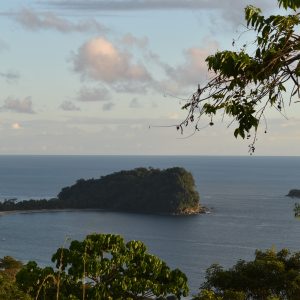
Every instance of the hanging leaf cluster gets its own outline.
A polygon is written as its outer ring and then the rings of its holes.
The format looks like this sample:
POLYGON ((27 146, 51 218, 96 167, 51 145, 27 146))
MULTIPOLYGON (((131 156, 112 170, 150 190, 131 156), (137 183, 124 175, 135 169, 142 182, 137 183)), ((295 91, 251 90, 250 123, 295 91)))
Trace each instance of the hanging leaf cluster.
POLYGON ((230 117, 237 126, 234 132, 234 137, 250 138, 250 133, 254 133, 253 142, 250 146, 250 151, 254 151, 254 147, 258 126, 263 120, 266 126, 265 110, 271 107, 281 112, 286 104, 290 104, 295 97, 299 98, 300 94, 299 87, 300 65, 300 37, 297 31, 300 20, 300 14, 296 12, 300 6, 300 1, 278 0, 279 7, 295 10, 294 14, 264 16, 259 8, 250 5, 245 8, 245 18, 248 29, 255 32, 254 51, 252 45, 250 49, 245 45, 238 51, 220 51, 206 58, 208 69, 216 75, 204 86, 198 86, 197 90, 182 108, 188 110, 187 117, 176 127, 181 129, 191 123, 195 123, 195 130, 198 130, 198 125, 202 115, 208 115, 212 118, 209 125, 213 125, 212 119, 219 112, 230 117))

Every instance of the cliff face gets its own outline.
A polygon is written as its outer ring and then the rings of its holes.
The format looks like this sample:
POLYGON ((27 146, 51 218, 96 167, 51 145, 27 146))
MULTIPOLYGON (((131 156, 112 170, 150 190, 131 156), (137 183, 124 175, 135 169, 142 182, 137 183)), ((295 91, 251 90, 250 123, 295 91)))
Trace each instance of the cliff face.
POLYGON ((58 197, 61 204, 67 208, 95 208, 125 211, 152 213, 186 214, 199 213, 201 210, 199 202, 199 195, 196 190, 194 180, 192 174, 182 168, 177 167, 163 170, 150 168, 138 168, 133 170, 117 172, 100 178, 100 179, 79 180, 72 186, 63 188, 58 197))
POLYGON ((298 189, 294 189, 290 190, 288 194, 286 196, 294 198, 294 197, 299 198, 300 198, 300 190, 298 189))

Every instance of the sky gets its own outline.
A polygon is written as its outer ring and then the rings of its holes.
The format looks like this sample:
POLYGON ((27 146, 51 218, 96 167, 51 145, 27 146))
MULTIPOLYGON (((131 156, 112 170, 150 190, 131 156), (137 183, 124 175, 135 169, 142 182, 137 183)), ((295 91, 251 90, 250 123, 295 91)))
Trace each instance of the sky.
MULTIPOLYGON (((233 38, 242 43, 251 37, 244 35, 244 8, 248 3, 261 7, 266 15, 276 12, 276 0, 271 0, 153 0, 11 0, 0 2, 0 53, 1 57, 0 74, 1 95, 0 100, 0 154, 133 155, 248 155, 248 142, 233 137, 234 126, 228 127, 230 120, 217 122, 211 127, 206 127, 208 120, 204 118, 200 125, 204 128, 191 137, 192 128, 185 130, 183 136, 173 127, 186 117, 181 107, 200 84, 204 84, 210 77, 205 61, 207 56, 221 50, 234 50, 233 38)), ((273 112, 268 115, 268 133, 259 132, 255 155, 298 155, 300 151, 300 127, 299 108, 296 104, 287 108, 286 118, 273 112)))

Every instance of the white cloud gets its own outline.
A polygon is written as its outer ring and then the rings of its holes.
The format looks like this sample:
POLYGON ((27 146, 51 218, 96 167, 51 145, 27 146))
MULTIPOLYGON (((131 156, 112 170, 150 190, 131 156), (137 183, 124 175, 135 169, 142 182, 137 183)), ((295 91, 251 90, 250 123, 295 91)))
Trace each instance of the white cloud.
POLYGON ((106 27, 95 20, 91 19, 91 20, 82 21, 78 23, 74 23, 66 19, 57 16, 51 12, 39 13, 31 9, 27 8, 23 8, 21 11, 14 15, 15 20, 25 28, 30 30, 35 31, 43 29, 51 29, 56 30, 63 33, 72 32, 85 32, 90 31, 103 33, 109 31, 106 27))
POLYGON ((65 111, 80 111, 80 108, 75 105, 75 104, 70 101, 64 101, 60 106, 61 109, 65 111))
POLYGON ((86 42, 83 46, 79 48, 78 53, 74 55, 73 59, 74 65, 74 70, 79 73, 85 78, 89 78, 108 83, 124 82, 133 80, 136 81, 143 82, 151 80, 151 76, 143 65, 141 64, 134 63, 130 54, 119 49, 106 39, 99 37, 86 42))
POLYGON ((4 105, 0 108, 3 110, 14 111, 12 112, 23 113, 31 114, 35 113, 33 109, 32 104, 31 97, 27 97, 23 99, 13 98, 9 97, 4 101, 4 105))
POLYGON ((83 102, 91 102, 102 101, 106 101, 110 100, 111 97, 108 89, 104 88, 105 87, 99 88, 92 88, 84 87, 79 90, 76 100, 83 102))

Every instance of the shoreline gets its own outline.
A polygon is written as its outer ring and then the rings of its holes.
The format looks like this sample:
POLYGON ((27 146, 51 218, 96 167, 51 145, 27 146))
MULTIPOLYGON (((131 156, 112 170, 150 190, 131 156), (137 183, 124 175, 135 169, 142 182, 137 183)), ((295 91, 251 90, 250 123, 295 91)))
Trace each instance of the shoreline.
POLYGON ((53 212, 53 213, 58 212, 66 212, 85 211, 105 211, 101 209, 82 209, 70 208, 68 209, 38 209, 20 210, 14 210, 0 211, 0 217, 5 215, 12 214, 18 214, 16 213, 23 214, 42 213, 46 213, 53 212))
POLYGON ((38 209, 18 210, 14 210, 0 211, 0 217, 3 216, 11 214, 24 214, 45 213, 67 212, 98 212, 96 211, 103 212, 128 213, 131 214, 145 214, 149 215, 170 216, 194 216, 204 214, 209 214, 210 210, 209 209, 205 207, 201 207, 198 212, 192 211, 194 212, 178 213, 153 213, 129 211, 108 210, 104 209, 96 208, 86 208, 82 209, 78 208, 73 208, 51 209, 38 209))

